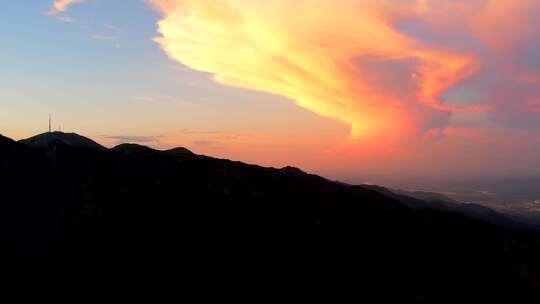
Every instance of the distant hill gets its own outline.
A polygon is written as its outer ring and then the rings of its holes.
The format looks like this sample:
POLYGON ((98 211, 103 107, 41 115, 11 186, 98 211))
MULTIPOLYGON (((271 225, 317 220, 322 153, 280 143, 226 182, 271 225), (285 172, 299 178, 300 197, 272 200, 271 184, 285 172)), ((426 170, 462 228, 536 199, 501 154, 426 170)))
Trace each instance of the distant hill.
POLYGON ((463 214, 475 219, 481 220, 493 224, 513 229, 527 229, 540 231, 539 228, 530 224, 524 219, 520 219, 498 212, 494 210, 477 204, 460 202, 439 193, 420 191, 414 191, 414 192, 396 189, 389 189, 384 187, 373 185, 363 185, 367 188, 378 192, 384 195, 394 198, 406 206, 416 209, 430 209, 448 212, 455 212, 463 214))
POLYGON ((408 191, 397 189, 391 189, 391 191, 395 193, 412 197, 428 202, 442 202, 456 204, 463 204, 463 203, 453 199, 443 194, 439 193, 423 191, 408 191))
POLYGON ((494 225, 460 213, 429 207, 432 203, 394 193, 384 188, 374 189, 334 182, 292 167, 268 168, 194 154, 184 148, 162 151, 128 143, 109 149, 90 144, 79 135, 51 139, 50 133, 44 142, 39 140, 17 142, 0 137, 0 259, 3 297, 14 293, 18 302, 97 303, 105 301, 158 303, 197 300, 222 301, 229 300, 254 302, 290 300, 340 302, 349 300, 371 303, 540 303, 540 245, 537 234, 494 225))
POLYGON ((106 148, 100 145, 94 141, 88 138, 79 135, 74 133, 52 132, 48 132, 26 139, 19 141, 22 143, 29 146, 34 147, 39 147, 43 148, 48 146, 52 143, 56 142, 60 142, 66 145, 77 148, 87 148, 101 150, 106 150, 106 148))

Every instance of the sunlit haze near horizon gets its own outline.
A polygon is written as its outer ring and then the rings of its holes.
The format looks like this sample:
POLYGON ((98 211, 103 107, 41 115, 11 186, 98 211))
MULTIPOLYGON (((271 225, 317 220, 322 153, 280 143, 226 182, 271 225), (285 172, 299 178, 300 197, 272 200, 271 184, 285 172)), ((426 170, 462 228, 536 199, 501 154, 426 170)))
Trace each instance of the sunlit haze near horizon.
POLYGON ((527 177, 540 176, 540 0, 260 0, 134 0, 116 1, 94 0, 6 1, 2 21, 5 34, 1 53, 0 133, 19 140, 46 131, 49 112, 53 116, 54 127, 61 126, 63 131, 82 134, 110 147, 123 142, 134 142, 158 148, 184 146, 200 154, 277 167, 290 165, 335 179, 356 183, 369 182, 402 185, 425 184, 437 180, 527 177))

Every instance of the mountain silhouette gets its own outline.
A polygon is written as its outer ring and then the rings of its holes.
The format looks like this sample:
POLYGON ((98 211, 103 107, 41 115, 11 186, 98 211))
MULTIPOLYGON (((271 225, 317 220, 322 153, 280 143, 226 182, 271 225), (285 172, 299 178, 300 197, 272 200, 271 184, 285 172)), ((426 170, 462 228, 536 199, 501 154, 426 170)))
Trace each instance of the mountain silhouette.
POLYGON ((426 208, 412 208, 404 203, 404 196, 331 181, 293 167, 269 168, 194 154, 183 147, 163 152, 135 144, 125 144, 109 149, 87 143, 84 137, 61 135, 61 139, 14 141, 0 136, 0 241, 4 247, 0 253, 6 292, 16 294, 19 303, 29 301, 79 303, 147 301, 162 302, 197 300, 276 301, 286 299, 308 301, 346 301, 425 303, 538 303, 540 288, 540 245, 536 234, 482 221, 457 212, 429 208, 429 202, 408 198, 426 204, 426 208))
POLYGON ((20 142, 29 146, 34 147, 41 147, 43 148, 49 146, 55 142, 60 142, 66 145, 77 148, 87 148, 101 150, 106 150, 106 148, 100 145, 94 141, 90 139, 80 135, 74 133, 52 132, 48 132, 26 139, 20 141, 20 142))

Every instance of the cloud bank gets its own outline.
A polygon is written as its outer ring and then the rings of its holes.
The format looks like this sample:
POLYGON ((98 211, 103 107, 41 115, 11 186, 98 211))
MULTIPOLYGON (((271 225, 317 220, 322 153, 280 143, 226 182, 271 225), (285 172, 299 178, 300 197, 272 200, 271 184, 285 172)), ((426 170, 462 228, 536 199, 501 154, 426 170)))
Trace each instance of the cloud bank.
POLYGON ((170 57, 190 68, 212 74, 218 82, 227 85, 271 93, 291 99, 299 105, 316 113, 337 119, 350 125, 353 137, 361 138, 369 136, 392 140, 414 136, 426 138, 477 133, 469 128, 453 125, 454 116, 479 114, 502 127, 530 127, 538 124, 540 88, 540 2, 533 0, 295 0, 146 0, 163 15, 158 24, 159 36, 156 40, 170 57))

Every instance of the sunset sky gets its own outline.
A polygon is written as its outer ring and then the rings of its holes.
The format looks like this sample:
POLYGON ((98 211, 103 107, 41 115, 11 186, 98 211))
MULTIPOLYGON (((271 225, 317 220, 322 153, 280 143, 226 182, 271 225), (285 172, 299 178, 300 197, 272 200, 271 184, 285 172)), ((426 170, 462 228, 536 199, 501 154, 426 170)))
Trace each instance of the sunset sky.
POLYGON ((121 0, 37 0, 33 1, 5 1, 0 22, 4 32, 0 56, 0 133, 18 140, 46 131, 48 114, 52 113, 55 128, 60 124, 63 131, 81 133, 109 147, 122 142, 135 142, 158 148, 184 146, 197 153, 277 167, 292 165, 333 178, 354 182, 380 182, 386 178, 516 176, 540 174, 540 0, 121 0))

